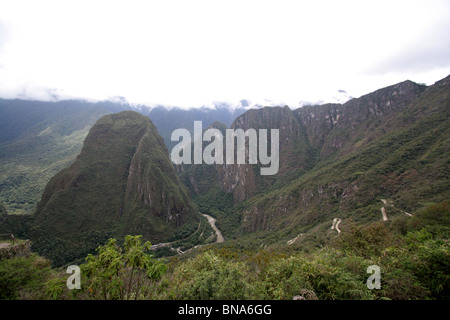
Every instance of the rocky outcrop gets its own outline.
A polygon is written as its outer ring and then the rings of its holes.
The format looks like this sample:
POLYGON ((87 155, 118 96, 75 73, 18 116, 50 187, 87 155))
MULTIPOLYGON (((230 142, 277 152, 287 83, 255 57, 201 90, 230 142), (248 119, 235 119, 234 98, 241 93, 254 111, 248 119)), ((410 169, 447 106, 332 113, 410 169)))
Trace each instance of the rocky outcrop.
MULTIPOLYGON (((250 129, 254 129, 259 134, 259 129, 266 129, 270 133, 271 129, 279 129, 279 160, 280 166, 276 176, 283 176, 295 170, 307 171, 309 167, 314 161, 314 154, 307 140, 302 126, 290 108, 286 106, 284 107, 268 107, 255 110, 250 110, 236 119, 229 129, 234 130, 241 129, 245 132, 250 129)), ((194 192, 201 192, 197 186, 203 183, 197 180, 200 179, 212 182, 226 192, 233 194, 235 202, 240 202, 250 198, 256 194, 261 190, 269 187, 273 184, 276 178, 273 176, 261 176, 260 171, 262 166, 260 162, 256 164, 249 164, 248 156, 249 152, 249 147, 247 142, 246 149, 246 164, 229 164, 227 163, 211 165, 214 169, 207 174, 207 170, 203 169, 205 174, 199 175, 193 172, 200 169, 191 166, 191 172, 185 172, 184 174, 190 177, 184 181, 189 184, 194 192)), ((218 126, 219 129, 224 130, 223 126, 218 126)), ((226 151, 224 142, 224 155, 226 151)))

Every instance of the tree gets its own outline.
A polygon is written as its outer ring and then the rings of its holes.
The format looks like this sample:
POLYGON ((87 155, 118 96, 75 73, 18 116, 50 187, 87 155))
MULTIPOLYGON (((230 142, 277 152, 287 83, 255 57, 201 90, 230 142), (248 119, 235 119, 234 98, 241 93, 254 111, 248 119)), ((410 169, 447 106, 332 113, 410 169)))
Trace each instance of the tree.
POLYGON ((81 266, 82 285, 84 285, 84 289, 88 291, 89 296, 94 299, 137 299, 143 295, 151 283, 161 278, 166 269, 166 265, 155 259, 150 254, 146 253, 151 247, 150 242, 141 243, 141 236, 135 236, 127 235, 125 239, 123 247, 118 246, 116 238, 110 239, 106 245, 102 246, 97 249, 98 254, 95 256, 91 254, 86 258, 86 264, 81 266))

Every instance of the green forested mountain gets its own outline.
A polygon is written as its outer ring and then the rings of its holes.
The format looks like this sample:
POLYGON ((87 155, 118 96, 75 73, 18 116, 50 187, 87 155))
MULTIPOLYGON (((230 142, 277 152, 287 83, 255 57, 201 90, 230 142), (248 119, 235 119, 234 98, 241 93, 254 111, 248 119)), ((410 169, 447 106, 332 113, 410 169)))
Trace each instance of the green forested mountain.
POLYGON ((176 228, 190 222, 199 220, 193 204, 184 186, 180 183, 168 155, 168 151, 156 128, 147 117, 133 111, 125 111, 101 117, 90 130, 82 149, 73 164, 62 170, 49 181, 33 216, 32 226, 29 233, 34 249, 41 254, 51 259, 56 265, 82 257, 96 248, 110 237, 131 234, 138 234, 155 243, 167 239, 176 228))

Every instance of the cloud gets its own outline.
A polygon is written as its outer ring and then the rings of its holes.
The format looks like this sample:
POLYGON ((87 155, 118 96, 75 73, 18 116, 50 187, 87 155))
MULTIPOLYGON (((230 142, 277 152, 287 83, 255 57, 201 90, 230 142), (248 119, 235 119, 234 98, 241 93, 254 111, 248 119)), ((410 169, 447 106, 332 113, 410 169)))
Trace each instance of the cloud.
POLYGON ((43 96, 47 88, 51 88, 50 99, 57 93, 57 97, 78 97, 101 100, 116 96, 123 96, 131 103, 191 107, 211 104, 215 101, 230 101, 234 103, 246 99, 253 102, 296 105, 306 101, 330 100, 335 96, 338 89, 346 90, 351 96, 358 96, 379 88, 415 76, 421 83, 425 73, 428 80, 431 76, 427 69, 438 68, 440 77, 446 77, 449 38, 444 32, 450 28, 446 20, 450 12, 448 1, 434 0, 432 5, 427 0, 367 1, 308 1, 270 0, 213 2, 209 0, 175 1, 48 1, 4 0, 0 4, 0 95, 43 96), (8 42, 4 42, 2 30, 7 30, 8 42), (387 76, 389 72, 395 72, 395 76, 387 76))
POLYGON ((433 27, 428 30, 403 47, 397 48, 392 54, 373 66, 371 66, 367 69, 367 73, 384 74, 391 72, 403 73, 404 74, 410 73, 415 74, 423 72, 428 72, 434 69, 450 69, 450 35, 448 31, 450 30, 450 20, 446 19, 445 21, 440 21, 433 23, 433 27))
POLYGON ((7 40, 7 30, 5 24, 0 21, 0 51, 5 44, 7 40))

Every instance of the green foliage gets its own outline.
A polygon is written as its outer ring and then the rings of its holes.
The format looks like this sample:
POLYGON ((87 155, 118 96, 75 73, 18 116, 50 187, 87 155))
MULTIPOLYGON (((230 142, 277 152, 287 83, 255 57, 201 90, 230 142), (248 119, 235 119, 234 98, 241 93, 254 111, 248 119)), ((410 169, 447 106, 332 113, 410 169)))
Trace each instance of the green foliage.
POLYGON ((438 236, 446 238, 450 238, 450 203, 446 201, 445 202, 430 205, 419 211, 411 217, 407 217, 403 216, 393 220, 391 228, 396 231, 405 234, 410 231, 416 231, 424 228, 435 236, 438 236))
POLYGON ((450 250, 447 238, 429 232, 427 228, 410 231, 404 235, 392 232, 385 224, 376 223, 365 226, 349 226, 336 237, 337 241, 307 254, 289 251, 287 247, 279 246, 275 249, 245 250, 228 245, 212 245, 191 253, 186 257, 178 256, 171 259, 168 265, 155 259, 147 253, 151 246, 149 242, 142 243, 141 236, 127 236, 122 246, 117 245, 117 239, 110 239, 107 244, 98 248, 97 255, 88 255, 85 264, 81 265, 81 290, 68 290, 66 284, 67 274, 50 271, 49 262, 40 258, 20 258, 8 259, 0 263, 0 283, 5 284, 0 291, 6 299, 35 298, 64 299, 226 299, 234 300, 241 299, 292 299, 295 295, 308 299, 330 300, 415 299, 450 299, 450 279, 448 272, 450 261, 450 250), (379 265, 381 272, 381 289, 370 290, 366 284, 369 275, 366 270, 371 265, 379 265))
POLYGON ((45 102, 17 100, 6 100, 0 99, 0 200, 7 208, 9 213, 32 213, 49 179, 59 171, 70 164, 75 159, 81 148, 89 129, 100 116, 111 112, 115 107, 100 103, 96 104, 78 101, 45 102))
POLYGON ((418 280, 421 284, 431 292, 431 297, 438 299, 442 299, 446 300, 450 299, 450 276, 448 272, 450 264, 450 246, 447 239, 441 239, 433 237, 433 235, 424 228, 419 231, 411 232, 405 236, 406 248, 400 254, 399 258, 403 260, 404 269, 409 270, 418 280))
POLYGON ((345 252, 350 252, 366 258, 370 258, 380 256, 384 249, 391 245, 395 242, 395 238, 391 231, 381 222, 377 222, 367 226, 354 224, 349 226, 348 231, 341 233, 339 237, 335 239, 335 245, 345 252))
POLYGON ((206 251, 189 260, 177 267, 173 273, 162 281, 159 286, 160 297, 164 299, 199 299, 203 300, 216 299, 230 300, 241 299, 246 299, 250 284, 245 281, 246 267, 241 263, 227 260, 210 251, 206 251))
POLYGON ((229 251, 218 252, 217 250, 209 249, 186 261, 177 264, 172 272, 166 275, 159 284, 157 297, 165 299, 263 299, 267 300, 280 299, 290 300, 297 295, 307 293, 306 299, 374 299, 375 297, 365 285, 365 279, 361 272, 353 273, 351 269, 357 267, 365 272, 364 260, 358 260, 358 265, 348 259, 344 262, 332 265, 329 262, 337 262, 335 258, 326 257, 325 253, 320 253, 312 260, 300 255, 287 256, 261 251, 255 254, 229 251))
POLYGON ((93 231, 81 232, 79 233, 77 238, 72 240, 63 238, 65 237, 54 235, 47 235, 34 240, 32 244, 32 249, 49 259, 54 267, 58 267, 70 263, 72 264, 81 263, 84 257, 90 253, 93 253, 99 245, 104 245, 111 236, 111 232, 107 231, 99 231, 91 230, 93 231))
POLYGON ((292 297, 299 293, 300 289, 313 289, 309 279, 313 276, 310 264, 304 259, 301 257, 292 256, 288 258, 275 259, 271 262, 257 274, 259 281, 255 281, 256 285, 255 292, 255 296, 261 299, 292 299, 292 297))
POLYGON ((161 278, 166 269, 165 265, 159 261, 153 259, 151 255, 147 253, 151 246, 150 242, 142 243, 141 236, 126 236, 124 241, 123 248, 119 247, 116 239, 110 239, 106 245, 98 248, 96 256, 90 254, 86 259, 86 264, 81 266, 81 275, 83 278, 83 286, 89 293, 89 298, 113 300, 120 299, 137 299, 147 292, 151 283, 152 282, 161 278))
POLYGON ((373 295, 368 289, 365 284, 366 277, 363 273, 369 262, 358 256, 344 256, 341 252, 331 249, 323 249, 315 252, 313 256, 309 258, 303 254, 295 254, 288 257, 274 256, 269 261, 267 265, 256 273, 255 286, 255 298, 260 299, 291 299, 305 291, 310 293, 310 297, 303 297, 307 299, 374 299, 373 295))
POLYGON ((41 299, 45 298, 45 294, 42 289, 42 284, 50 278, 51 274, 50 262, 34 254, 27 257, 19 256, 9 259, 4 259, 0 261, 0 300, 5 299, 41 299))

